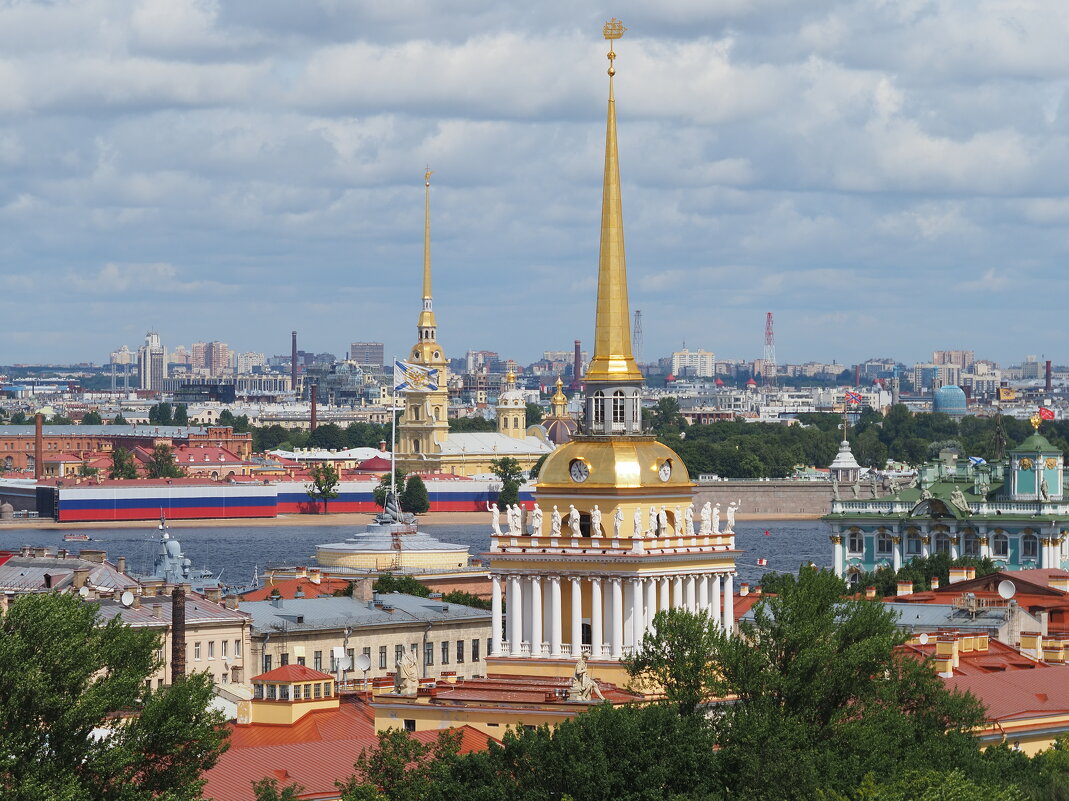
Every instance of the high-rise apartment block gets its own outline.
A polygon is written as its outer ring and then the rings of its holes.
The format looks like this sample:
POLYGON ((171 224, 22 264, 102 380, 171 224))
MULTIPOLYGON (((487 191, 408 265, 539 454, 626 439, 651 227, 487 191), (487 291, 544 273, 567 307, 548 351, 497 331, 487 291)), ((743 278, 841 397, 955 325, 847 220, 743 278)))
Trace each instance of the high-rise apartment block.
POLYGON ((147 332, 145 345, 139 348, 137 360, 138 365, 139 387, 145 390, 162 390, 164 380, 167 376, 166 352, 161 343, 158 332, 147 332))
POLYGON ((701 349, 692 352, 685 348, 681 351, 673 352, 672 357, 671 371, 676 376, 711 377, 715 376, 715 354, 701 349))
POLYGON ((933 352, 932 363, 936 365, 948 365, 955 366, 964 371, 969 369, 974 362, 974 351, 956 350, 942 350, 933 352))
POLYGON ((353 342, 350 346, 350 360, 361 365, 371 365, 379 367, 385 365, 384 356, 384 344, 380 342, 353 342))

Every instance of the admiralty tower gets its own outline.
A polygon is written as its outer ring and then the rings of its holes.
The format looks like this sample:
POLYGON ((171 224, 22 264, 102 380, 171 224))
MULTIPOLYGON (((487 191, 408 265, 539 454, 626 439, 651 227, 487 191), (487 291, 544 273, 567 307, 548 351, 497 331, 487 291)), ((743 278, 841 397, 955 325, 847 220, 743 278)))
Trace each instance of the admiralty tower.
POLYGON ((684 463, 672 449, 643 432, 640 393, 643 379, 632 353, 614 93, 615 57, 612 47, 626 29, 614 18, 602 31, 610 44, 607 119, 595 327, 594 356, 585 375, 586 399, 581 430, 549 455, 540 472, 536 493, 537 507, 527 515, 527 525, 492 535, 489 559, 492 584, 492 638, 488 673, 559 675, 570 672, 579 653, 586 654, 592 674, 605 681, 622 681, 626 676, 619 661, 641 644, 657 611, 674 608, 706 611, 721 625, 732 625, 736 551, 730 531, 720 534, 707 506, 698 511, 692 504, 693 486, 684 463))

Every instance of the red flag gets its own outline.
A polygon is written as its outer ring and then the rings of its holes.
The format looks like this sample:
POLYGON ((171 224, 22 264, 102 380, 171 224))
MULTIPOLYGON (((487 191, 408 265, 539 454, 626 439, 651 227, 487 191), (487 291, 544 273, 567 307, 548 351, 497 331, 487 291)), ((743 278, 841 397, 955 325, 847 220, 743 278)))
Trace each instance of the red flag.
POLYGON ((764 558, 759 558, 757 561, 757 565, 760 566, 767 566, 768 562, 768 560, 764 558))
POLYGON ((1039 407, 1039 415, 1042 420, 1055 420, 1055 411, 1048 407, 1039 407))
POLYGON ((766 536, 770 536, 770 530, 765 530, 764 535, 766 536))

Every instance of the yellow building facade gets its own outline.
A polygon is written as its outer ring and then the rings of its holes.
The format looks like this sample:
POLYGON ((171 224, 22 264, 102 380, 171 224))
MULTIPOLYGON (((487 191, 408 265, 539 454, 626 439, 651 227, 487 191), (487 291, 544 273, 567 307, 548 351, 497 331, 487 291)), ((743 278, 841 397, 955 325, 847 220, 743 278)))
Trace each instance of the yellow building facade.
MULTIPOLYGON (((591 673, 608 682, 626 681, 620 660, 640 646, 658 611, 675 608, 706 611, 723 626, 732 627, 735 556, 731 531, 720 532, 706 505, 697 524, 688 470, 676 452, 642 431, 640 392, 643 378, 632 355, 613 78, 615 53, 610 49, 609 85, 594 355, 585 377, 586 401, 583 425, 570 440, 554 450, 541 469, 529 536, 492 537, 490 553, 494 631, 489 668, 494 673, 557 675, 569 670, 580 652, 588 655, 591 673)), ((613 19, 603 31, 610 43, 622 35, 623 27, 613 19)))

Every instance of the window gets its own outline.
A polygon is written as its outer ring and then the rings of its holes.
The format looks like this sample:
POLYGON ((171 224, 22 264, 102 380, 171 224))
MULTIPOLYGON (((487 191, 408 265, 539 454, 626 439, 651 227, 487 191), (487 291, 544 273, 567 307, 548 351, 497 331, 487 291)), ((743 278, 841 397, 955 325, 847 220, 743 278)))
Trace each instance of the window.
POLYGON ((394 662, 395 664, 400 661, 404 654, 405 649, 403 645, 396 645, 395 648, 395 655, 394 662))
POLYGON ((387 646, 379 646, 379 669, 385 669, 387 666, 387 646))
POLYGON ((267 684, 267 700, 276 700, 276 685, 272 684, 267 684))
POLYGON ((296 663, 301 666, 305 666, 306 664, 306 657, 302 656, 298 656, 296 659, 296 663))
POLYGON ((882 531, 878 534, 877 541, 877 553, 883 555, 888 555, 893 553, 893 544, 891 536, 886 532, 882 531))
POLYGON ((312 685, 309 683, 304 685, 303 696, 306 700, 312 697, 312 685))
POLYGON ((261 684, 254 684, 254 698, 261 701, 264 697, 264 686, 261 684))
POLYGON ((240 658, 242 653, 241 646, 241 640, 236 638, 233 642, 234 647, 233 652, 235 658, 240 658))
POLYGON ((980 551, 978 536, 972 532, 968 532, 964 535, 963 542, 963 555, 968 556, 978 556, 980 551))
MULTIPOLYGON (((369 667, 372 664, 371 659, 371 647, 367 646, 362 649, 362 655, 364 656, 369 667)), ((351 659, 351 669, 356 670, 356 666, 355 661, 351 659)), ((350 650, 350 657, 352 657, 352 653, 350 650)))
POLYGON ((280 666, 285 666, 289 664, 289 656, 288 652, 283 652, 280 656, 280 666))
POLYGON ((599 390, 600 391, 595 392, 593 398, 593 423, 596 425, 602 425, 604 422, 604 392, 599 390))
POLYGON ((456 640, 456 662, 460 664, 464 663, 465 659, 465 640, 456 640))
POLYGON ((424 664, 431 667, 434 663, 434 652, 433 643, 428 641, 425 645, 424 650, 424 664))
POLYGON ((285 701, 289 700, 289 685, 279 685, 279 700, 285 701))
MULTIPOLYGON (((348 666, 343 669, 351 671, 356 670, 355 655, 355 649, 347 649, 346 654, 348 661, 348 666)), ((370 652, 370 648, 364 648, 363 651, 364 655, 368 655, 370 652)))
POLYGON ((322 671, 323 667, 322 652, 323 651, 317 650, 314 653, 314 659, 313 666, 315 670, 322 671))
POLYGON ((324 697, 331 697, 332 693, 332 684, 329 682, 323 682, 323 691, 324 697))
POLYGON ((909 535, 906 542, 906 550, 908 555, 918 555, 922 553, 921 541, 919 537, 915 535, 909 535))
POLYGON ((263 654, 263 672, 269 672, 272 668, 272 658, 270 654, 263 654))
POLYGON ((441 665, 449 665, 450 649, 450 643, 447 641, 442 641, 441 646, 441 665))
POLYGON ((480 662, 480 639, 473 639, 471 645, 471 658, 472 662, 480 662))
POLYGON ((220 656, 224 659, 228 657, 228 641, 222 640, 220 643, 220 656))
POLYGON ((1027 534, 1022 537, 1022 558, 1038 558, 1039 548, 1038 538, 1032 534, 1027 534))
POLYGON ((404 728, 406 732, 416 732, 416 723, 414 719, 404 719, 404 728))
POLYGON ((997 533, 993 539, 993 555, 996 557, 1008 557, 1009 551, 1009 541, 1007 535, 1003 533, 997 533))
POLYGON ((295 684, 293 687, 293 700, 301 700, 302 695, 301 694, 301 685, 295 684))
POLYGON ((864 548, 864 538, 862 532, 854 530, 849 532, 848 537, 848 551, 851 553, 862 553, 864 548))
POLYGON ((207 645, 208 645, 207 658, 210 659, 215 659, 215 641, 209 641, 207 645))
POLYGON ((621 391, 615 391, 612 397, 612 420, 614 428, 623 426, 625 418, 625 408, 624 393, 621 391))
POLYGON ((201 660, 201 642, 194 642, 194 660, 201 660))
POLYGON ((934 549, 936 553, 950 553, 950 537, 945 533, 940 533, 935 536, 934 549))
POLYGON ((313 683, 313 694, 314 692, 313 698, 317 699, 321 698, 322 693, 321 684, 319 683, 313 683))

